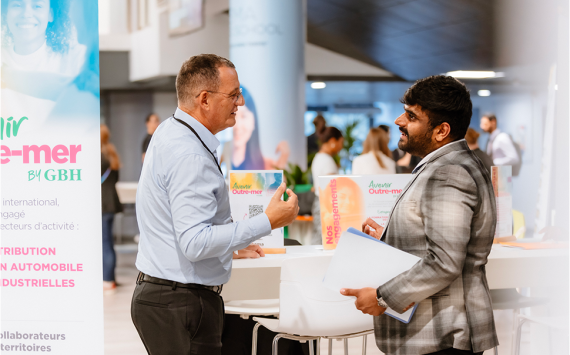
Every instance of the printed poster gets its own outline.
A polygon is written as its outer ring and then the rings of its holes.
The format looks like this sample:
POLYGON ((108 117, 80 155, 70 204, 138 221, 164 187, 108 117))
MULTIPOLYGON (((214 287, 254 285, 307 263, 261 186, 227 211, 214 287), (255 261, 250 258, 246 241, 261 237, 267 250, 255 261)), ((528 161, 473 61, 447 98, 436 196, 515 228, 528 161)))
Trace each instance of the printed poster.
MULTIPOLYGON (((275 170, 242 170, 238 171, 230 171, 230 204, 233 221, 237 221, 246 220, 259 214, 264 213, 271 199, 283 181, 283 172, 275 170)), ((252 243, 259 245, 264 248, 279 248, 284 246, 284 239, 283 228, 272 230, 270 234, 259 239, 252 243)))
POLYGON ((335 249, 341 234, 350 227, 361 230, 363 222, 369 217, 382 226, 386 225, 391 211, 397 199, 414 175, 408 174, 386 174, 381 175, 339 176, 320 176, 319 186, 323 186, 326 188, 319 188, 323 245, 325 249, 335 249))
POLYGON ((65 0, 1 0, 0 179, 0 275, 1 311, 0 352, 8 353, 98 354, 103 355, 103 338, 101 200, 98 28, 98 10, 96 1, 65 0))
POLYGON ((505 166, 491 166, 491 175, 492 183, 495 195, 497 215, 497 222, 495 234, 495 238, 502 237, 511 236, 513 235, 512 214, 512 167, 509 165, 505 166))

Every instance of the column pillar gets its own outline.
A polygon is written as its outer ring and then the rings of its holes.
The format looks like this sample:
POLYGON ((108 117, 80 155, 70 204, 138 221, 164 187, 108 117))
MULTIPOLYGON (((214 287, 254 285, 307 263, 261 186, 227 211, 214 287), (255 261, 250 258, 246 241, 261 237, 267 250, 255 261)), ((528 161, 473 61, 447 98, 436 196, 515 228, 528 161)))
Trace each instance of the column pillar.
MULTIPOLYGON (((306 2, 302 0, 230 0, 230 58, 236 67, 242 87, 250 94, 245 96, 249 112, 255 111, 255 127, 249 140, 248 150, 255 149, 253 142, 257 133, 259 145, 266 167, 278 164, 284 166, 284 161, 295 163, 305 170, 307 161, 306 140, 304 135, 305 87, 306 80, 304 58, 304 51, 306 35, 306 2), (288 160, 284 159, 287 153, 289 149, 288 160)), ((244 142, 244 137, 249 137, 249 131, 240 127, 252 127, 238 123, 234 129, 234 148, 244 142)))

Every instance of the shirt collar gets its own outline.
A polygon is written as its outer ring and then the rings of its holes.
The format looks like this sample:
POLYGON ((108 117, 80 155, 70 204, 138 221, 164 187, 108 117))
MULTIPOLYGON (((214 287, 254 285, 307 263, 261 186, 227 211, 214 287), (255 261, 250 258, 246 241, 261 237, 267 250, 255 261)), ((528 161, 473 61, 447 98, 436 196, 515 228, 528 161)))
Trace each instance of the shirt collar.
POLYGON ((198 134, 202 140, 206 145, 211 152, 213 152, 219 147, 220 143, 218 139, 202 124, 193 117, 183 111, 179 108, 177 108, 174 117, 183 121, 190 125, 198 134))
POLYGON ((414 173, 419 170, 420 167, 426 163, 439 151, 443 148, 449 146, 449 145, 458 144, 461 142, 465 141, 465 139, 460 139, 460 140, 449 143, 433 151, 427 155, 419 162, 417 166, 412 173, 414 173))

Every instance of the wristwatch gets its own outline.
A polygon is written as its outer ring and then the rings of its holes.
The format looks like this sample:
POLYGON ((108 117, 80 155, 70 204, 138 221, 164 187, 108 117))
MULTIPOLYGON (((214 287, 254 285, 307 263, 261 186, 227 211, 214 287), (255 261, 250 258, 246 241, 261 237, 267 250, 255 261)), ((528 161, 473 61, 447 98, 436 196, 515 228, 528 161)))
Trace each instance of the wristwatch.
POLYGON ((388 304, 385 302, 377 290, 377 302, 378 306, 385 308, 389 308, 388 304))

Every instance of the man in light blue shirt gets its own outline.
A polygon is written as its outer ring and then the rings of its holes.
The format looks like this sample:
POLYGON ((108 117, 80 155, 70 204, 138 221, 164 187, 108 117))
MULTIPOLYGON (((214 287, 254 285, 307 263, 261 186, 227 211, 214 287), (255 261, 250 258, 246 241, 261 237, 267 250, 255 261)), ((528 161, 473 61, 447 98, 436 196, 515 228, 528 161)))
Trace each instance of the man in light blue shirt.
POLYGON ((161 124, 154 134, 147 151, 138 187, 136 205, 140 236, 139 250, 136 265, 140 272, 133 298, 131 312, 133 321, 149 354, 219 354, 221 350, 221 338, 223 326, 223 303, 219 294, 222 285, 229 281, 233 257, 264 257, 261 247, 248 245, 253 241, 269 234, 271 230, 291 223, 298 213, 297 197, 290 190, 286 190, 290 197, 287 202, 281 200, 286 184, 280 186, 264 213, 244 221, 232 222, 228 190, 216 157, 216 150, 220 144, 214 134, 234 125, 237 108, 244 104, 236 69, 229 60, 212 54, 193 56, 183 64, 176 81, 178 107, 174 115, 161 124))

